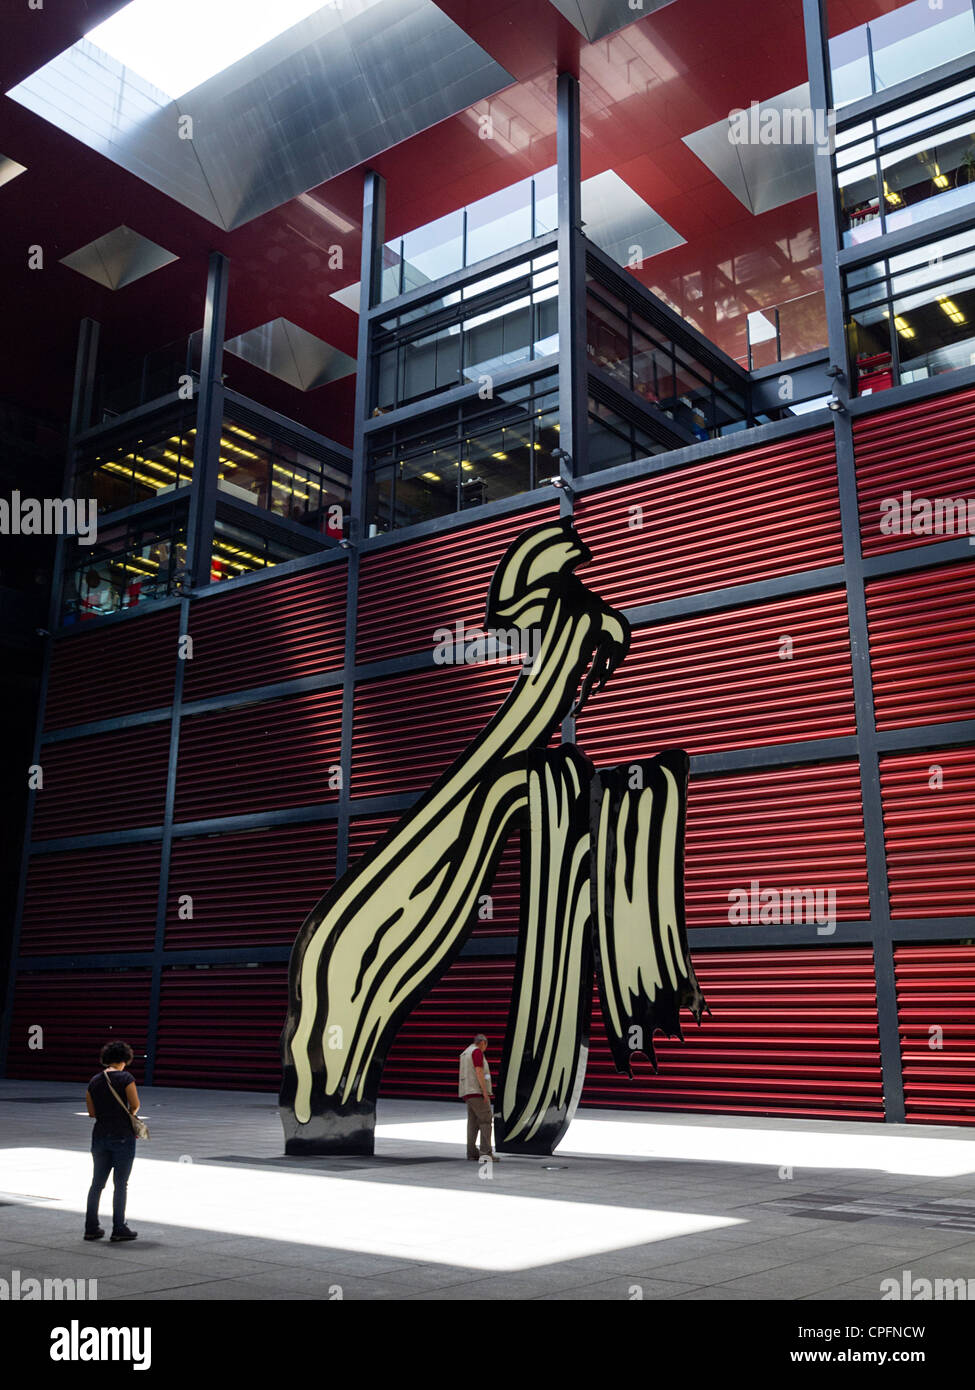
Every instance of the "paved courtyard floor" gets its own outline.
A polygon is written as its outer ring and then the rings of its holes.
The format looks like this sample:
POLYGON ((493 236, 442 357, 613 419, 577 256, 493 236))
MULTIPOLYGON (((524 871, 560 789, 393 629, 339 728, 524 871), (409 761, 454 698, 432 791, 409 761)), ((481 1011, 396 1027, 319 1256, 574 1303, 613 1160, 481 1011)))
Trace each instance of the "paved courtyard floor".
MULTIPOLYGON (((881 1300, 891 1280, 971 1280, 968 1297, 975 1297, 975 1131, 955 1128, 582 1110, 552 1159, 508 1157, 485 1169, 464 1159, 465 1114, 459 1103, 381 1102, 373 1158, 286 1159, 274 1096, 140 1087, 151 1140, 140 1144, 129 1187, 128 1221, 140 1234, 133 1244, 83 1243, 83 1210, 91 1171, 82 1085, 0 1081, 0 1277, 97 1279, 97 1300, 377 1299, 382 1300, 881 1300)), ((110 1227, 110 1188, 103 1196, 102 1224, 110 1227)))

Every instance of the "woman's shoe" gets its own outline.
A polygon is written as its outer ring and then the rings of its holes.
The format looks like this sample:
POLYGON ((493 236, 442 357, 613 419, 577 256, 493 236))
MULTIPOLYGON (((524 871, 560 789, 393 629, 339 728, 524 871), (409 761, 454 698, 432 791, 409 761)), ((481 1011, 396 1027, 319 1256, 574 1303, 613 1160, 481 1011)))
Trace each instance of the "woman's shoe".
POLYGON ((84 1239, 87 1241, 96 1240, 102 1238, 105 1233, 103 1228, 99 1227, 92 1231, 85 1230, 84 1239))
POLYGON ((137 1238, 138 1233, 132 1230, 127 1225, 113 1231, 110 1240, 113 1243, 133 1240, 137 1238))

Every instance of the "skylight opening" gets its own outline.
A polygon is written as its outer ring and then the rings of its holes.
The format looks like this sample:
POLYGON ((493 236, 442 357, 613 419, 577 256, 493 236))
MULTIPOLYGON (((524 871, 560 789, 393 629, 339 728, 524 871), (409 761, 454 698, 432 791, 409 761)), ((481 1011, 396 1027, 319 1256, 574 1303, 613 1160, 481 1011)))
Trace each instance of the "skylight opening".
POLYGON ((130 4, 86 34, 86 39, 171 98, 176 98, 193 89, 261 47, 323 7, 321 0, 238 0, 131 0, 130 4))

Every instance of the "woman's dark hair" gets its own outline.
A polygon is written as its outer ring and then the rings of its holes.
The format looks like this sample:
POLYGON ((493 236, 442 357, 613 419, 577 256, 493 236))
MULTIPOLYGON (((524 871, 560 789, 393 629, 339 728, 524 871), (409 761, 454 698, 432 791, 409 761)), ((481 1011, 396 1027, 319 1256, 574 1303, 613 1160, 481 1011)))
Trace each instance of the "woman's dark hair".
POLYGON ((133 1060, 134 1052, 128 1044, 122 1041, 111 1041, 104 1045, 100 1054, 100 1062, 105 1066, 121 1062, 127 1064, 133 1060))

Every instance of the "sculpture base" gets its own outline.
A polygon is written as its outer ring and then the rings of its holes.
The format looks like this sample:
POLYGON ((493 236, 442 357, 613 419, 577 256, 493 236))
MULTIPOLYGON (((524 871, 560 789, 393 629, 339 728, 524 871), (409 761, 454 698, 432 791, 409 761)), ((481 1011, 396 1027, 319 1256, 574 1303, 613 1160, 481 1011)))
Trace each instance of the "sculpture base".
POLYGON ((334 1155, 340 1154, 370 1156, 374 1153, 374 1135, 375 1113, 371 1110, 313 1115, 307 1123, 300 1123, 290 1108, 280 1107, 279 1111, 285 1136, 285 1154, 293 1156, 334 1155))

